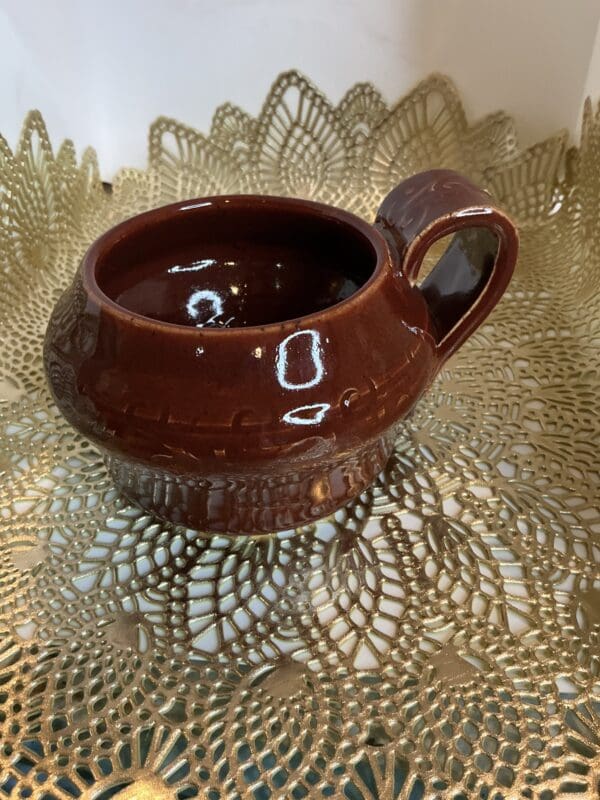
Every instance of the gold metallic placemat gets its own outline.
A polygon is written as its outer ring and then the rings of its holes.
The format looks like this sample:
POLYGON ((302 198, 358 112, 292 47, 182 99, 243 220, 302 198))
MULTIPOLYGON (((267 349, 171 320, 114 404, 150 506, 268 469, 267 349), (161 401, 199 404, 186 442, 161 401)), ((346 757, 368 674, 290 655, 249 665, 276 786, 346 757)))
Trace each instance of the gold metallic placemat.
POLYGON ((15 153, 0 143, 0 798, 109 800, 339 798, 348 800, 597 797, 600 790, 600 116, 586 107, 581 145, 568 150, 565 134, 557 135, 526 151, 519 150, 512 121, 501 112, 469 125, 453 85, 435 75, 391 108, 370 84, 355 86, 336 107, 295 72, 278 78, 257 120, 230 104, 218 108, 208 137, 166 118, 151 125, 148 170, 122 169, 109 192, 103 189, 92 150, 78 162, 68 141, 54 155, 41 116, 30 114, 15 153), (519 220, 523 251, 514 281, 499 308, 444 370, 409 422, 387 469, 374 488, 328 522, 272 537, 227 540, 164 524, 125 504, 114 492, 97 452, 64 422, 50 401, 42 372, 41 343, 49 312, 89 242, 113 223, 133 213, 183 197, 243 191, 299 195, 338 204, 370 218, 384 194, 403 177, 430 166, 452 167, 484 182, 519 220))

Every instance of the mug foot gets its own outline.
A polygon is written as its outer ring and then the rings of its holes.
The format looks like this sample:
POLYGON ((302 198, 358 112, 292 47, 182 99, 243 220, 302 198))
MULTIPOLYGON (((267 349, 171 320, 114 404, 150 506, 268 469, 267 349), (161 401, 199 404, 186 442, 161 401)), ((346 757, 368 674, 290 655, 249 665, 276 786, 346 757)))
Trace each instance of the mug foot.
POLYGON ((256 473, 205 478, 179 474, 107 454, 104 460, 118 490, 132 503, 169 522, 212 534, 243 535, 261 535, 294 528, 313 522, 328 516, 360 494, 370 485, 385 465, 391 452, 393 440, 382 437, 360 451, 317 470, 298 470, 294 473, 269 475, 256 473))

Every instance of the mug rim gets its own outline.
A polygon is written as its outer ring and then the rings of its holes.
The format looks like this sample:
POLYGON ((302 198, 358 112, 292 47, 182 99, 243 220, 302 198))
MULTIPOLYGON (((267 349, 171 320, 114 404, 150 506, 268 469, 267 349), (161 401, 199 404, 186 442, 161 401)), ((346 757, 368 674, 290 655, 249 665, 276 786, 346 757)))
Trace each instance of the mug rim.
POLYGON ((348 310, 374 292, 385 277, 385 268, 390 262, 390 252, 384 237, 376 227, 351 212, 321 202, 283 196, 248 194, 233 194, 202 197, 179 201, 143 212, 127 219, 112 227, 93 242, 84 255, 81 264, 82 283, 87 295, 104 311, 126 323, 134 323, 142 327, 190 336, 218 336, 252 334, 259 332, 294 328, 303 323, 332 318, 348 310), (257 205, 263 205, 265 212, 278 209, 289 209, 297 212, 299 216, 318 217, 343 223, 357 231, 367 240, 373 249, 375 257, 375 265, 368 279, 349 296, 323 309, 276 322, 236 327, 199 327, 157 319, 128 309, 114 300, 100 288, 96 276, 96 268, 99 260, 107 249, 143 227, 167 221, 180 213, 193 212, 201 216, 203 208, 220 208, 221 213, 227 213, 229 208, 256 210, 257 205))

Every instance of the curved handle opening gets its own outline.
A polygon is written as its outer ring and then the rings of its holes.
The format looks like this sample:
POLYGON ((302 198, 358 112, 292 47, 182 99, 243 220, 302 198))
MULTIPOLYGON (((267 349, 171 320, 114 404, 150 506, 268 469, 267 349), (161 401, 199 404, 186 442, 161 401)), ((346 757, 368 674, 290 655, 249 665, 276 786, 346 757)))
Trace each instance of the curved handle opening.
POLYGON ((377 215, 376 223, 393 251, 398 254, 400 270, 413 286, 430 248, 441 239, 455 234, 436 265, 417 287, 427 301, 436 337, 438 357, 442 363, 473 333, 500 299, 512 276, 518 251, 518 237, 514 225, 504 213, 492 205, 489 195, 462 176, 449 170, 434 170, 414 176, 403 182, 386 197, 377 215))
POLYGON ((436 330, 440 341, 447 336, 472 305, 491 277, 499 246, 499 240, 495 233, 486 228, 474 227, 465 229, 455 234, 444 235, 436 242, 432 244, 419 271, 418 279, 413 283, 424 295, 436 324, 436 330))

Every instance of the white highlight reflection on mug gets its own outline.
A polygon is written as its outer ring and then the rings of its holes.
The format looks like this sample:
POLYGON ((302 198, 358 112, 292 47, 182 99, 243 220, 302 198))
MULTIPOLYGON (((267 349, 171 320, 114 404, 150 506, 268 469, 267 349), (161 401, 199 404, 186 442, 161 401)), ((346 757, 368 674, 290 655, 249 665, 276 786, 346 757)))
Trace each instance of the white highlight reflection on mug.
POLYGON ((324 373, 324 368, 322 358, 322 352, 320 340, 320 334, 314 330, 303 330, 294 332, 288 336, 279 344, 276 362, 277 378, 282 388, 297 390, 307 389, 318 385, 322 378, 324 373), (314 367, 315 372, 314 377, 307 381, 299 383, 292 382, 287 379, 286 374, 288 367, 288 354, 287 349, 290 342, 295 339, 307 335, 310 339, 310 354, 314 367))
POLYGON ((330 408, 330 404, 326 403, 317 403, 297 407, 285 413, 282 418, 287 423, 295 425, 314 425, 322 422, 328 409, 330 408), (305 412, 314 412, 306 417, 305 412))
POLYGON ((203 301, 208 302, 211 306, 212 315, 207 319, 203 320, 203 324, 214 321, 219 316, 223 314, 223 305, 221 297, 215 292, 211 290, 196 290, 191 295, 187 301, 186 305, 187 311, 191 319, 198 320, 201 311, 198 307, 203 301))
POLYGON ((209 266, 213 266, 217 263, 216 259, 211 258, 207 258, 184 265, 174 265, 167 270, 171 274, 194 271, 199 271, 209 266))

